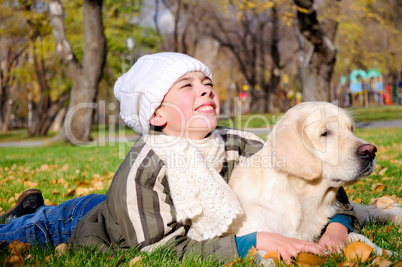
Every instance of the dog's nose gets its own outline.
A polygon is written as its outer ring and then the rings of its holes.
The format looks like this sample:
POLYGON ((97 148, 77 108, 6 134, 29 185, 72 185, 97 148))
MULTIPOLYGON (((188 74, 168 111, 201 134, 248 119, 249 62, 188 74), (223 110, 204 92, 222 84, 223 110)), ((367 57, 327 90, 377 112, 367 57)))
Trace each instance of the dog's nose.
POLYGON ((372 161, 375 157, 375 153, 377 152, 377 148, 374 145, 370 144, 365 144, 358 147, 358 148, 356 152, 357 156, 361 159, 369 161, 372 161))

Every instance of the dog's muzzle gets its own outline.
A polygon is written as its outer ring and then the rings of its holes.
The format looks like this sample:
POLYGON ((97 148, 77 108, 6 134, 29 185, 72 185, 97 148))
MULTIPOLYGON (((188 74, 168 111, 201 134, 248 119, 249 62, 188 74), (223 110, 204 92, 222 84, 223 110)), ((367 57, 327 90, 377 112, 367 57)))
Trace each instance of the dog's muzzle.
POLYGON ((359 178, 367 176, 374 170, 375 160, 377 149, 374 145, 370 144, 366 144, 359 146, 356 151, 356 153, 357 157, 361 160, 360 163, 361 171, 359 177, 358 175, 359 178))

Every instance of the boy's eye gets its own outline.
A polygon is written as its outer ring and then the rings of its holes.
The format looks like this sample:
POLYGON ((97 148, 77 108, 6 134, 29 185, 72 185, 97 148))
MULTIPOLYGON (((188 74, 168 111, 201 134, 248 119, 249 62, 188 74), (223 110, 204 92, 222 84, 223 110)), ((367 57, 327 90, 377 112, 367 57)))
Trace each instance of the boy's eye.
POLYGON ((213 84, 211 83, 207 83, 203 85, 208 86, 214 87, 213 86, 213 84))
POLYGON ((182 86, 182 88, 187 87, 191 87, 191 84, 186 84, 182 86))

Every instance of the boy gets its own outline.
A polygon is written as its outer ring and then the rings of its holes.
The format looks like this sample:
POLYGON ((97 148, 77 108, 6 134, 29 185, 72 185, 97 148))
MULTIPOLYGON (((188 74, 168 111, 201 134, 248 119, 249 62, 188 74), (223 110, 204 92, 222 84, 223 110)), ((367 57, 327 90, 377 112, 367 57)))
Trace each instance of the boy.
POLYGON ((247 157, 257 152, 264 142, 254 135, 241 131, 217 127, 220 110, 219 98, 213 89, 212 76, 208 68, 202 62, 183 54, 166 52, 141 57, 129 71, 119 78, 114 87, 114 92, 121 105, 121 116, 127 125, 143 136, 135 144, 117 171, 104 201, 92 208, 76 225, 68 242, 76 247, 92 245, 104 250, 136 247, 146 250, 162 244, 172 244, 179 257, 192 252, 200 252, 217 255, 221 259, 231 259, 238 255, 244 257, 251 246, 267 251, 278 250, 285 261, 289 263, 291 257, 302 251, 317 253, 324 252, 326 247, 338 249, 348 243, 348 230, 353 230, 352 222, 356 222, 353 212, 347 202, 346 194, 340 190, 338 199, 343 207, 332 220, 318 244, 289 238, 270 233, 253 233, 240 237, 224 234, 230 224, 242 211, 233 193, 227 184, 234 166, 247 157))

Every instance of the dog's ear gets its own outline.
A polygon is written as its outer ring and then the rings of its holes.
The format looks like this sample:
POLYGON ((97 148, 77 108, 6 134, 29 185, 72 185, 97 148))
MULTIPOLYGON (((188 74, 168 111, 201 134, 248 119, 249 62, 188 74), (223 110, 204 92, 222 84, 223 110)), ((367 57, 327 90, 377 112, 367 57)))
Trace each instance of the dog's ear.
POLYGON ((321 161, 315 156, 311 150, 311 146, 310 141, 304 132, 303 125, 301 122, 288 120, 284 117, 273 129, 271 134, 270 143, 275 159, 275 168, 282 171, 301 177, 308 180, 313 180, 321 176, 321 161))

